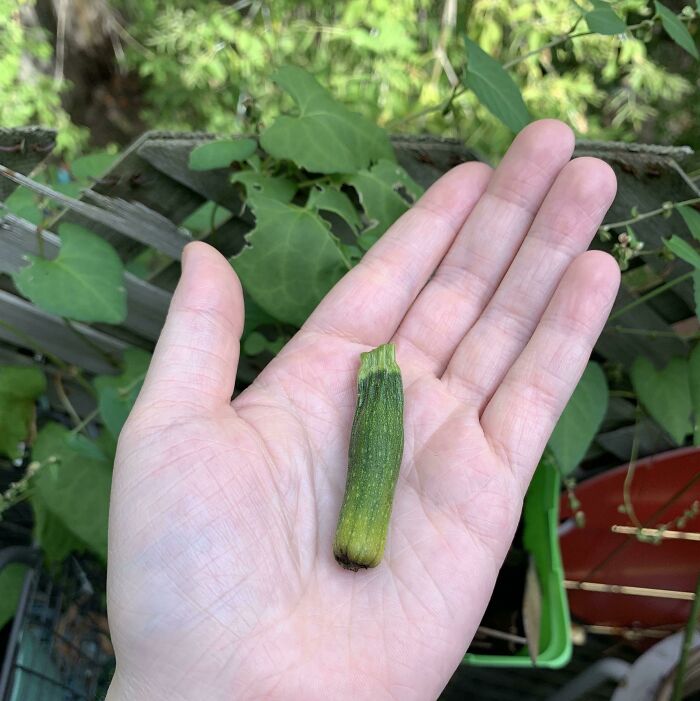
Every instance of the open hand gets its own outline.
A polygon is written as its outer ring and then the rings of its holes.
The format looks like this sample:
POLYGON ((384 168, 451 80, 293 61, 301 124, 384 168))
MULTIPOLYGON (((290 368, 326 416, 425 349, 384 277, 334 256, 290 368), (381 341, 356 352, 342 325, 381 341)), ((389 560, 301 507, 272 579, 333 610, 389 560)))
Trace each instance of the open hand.
POLYGON ((108 606, 118 665, 108 701, 328 700, 434 700, 450 678, 476 631, 518 522, 524 493, 553 427, 579 379, 615 298, 620 276, 615 261, 605 253, 586 250, 615 194, 615 177, 608 165, 592 157, 570 160, 575 139, 566 125, 547 119, 530 125, 518 136, 496 170, 478 162, 459 165, 441 178, 328 294, 303 327, 251 385, 231 402, 244 314, 241 287, 229 263, 209 245, 194 242, 185 248, 182 276, 142 391, 119 440, 111 501, 108 606), (405 389, 405 447, 384 560, 376 569, 352 573, 334 561, 332 543, 344 487, 360 353, 387 342, 395 342, 405 389))

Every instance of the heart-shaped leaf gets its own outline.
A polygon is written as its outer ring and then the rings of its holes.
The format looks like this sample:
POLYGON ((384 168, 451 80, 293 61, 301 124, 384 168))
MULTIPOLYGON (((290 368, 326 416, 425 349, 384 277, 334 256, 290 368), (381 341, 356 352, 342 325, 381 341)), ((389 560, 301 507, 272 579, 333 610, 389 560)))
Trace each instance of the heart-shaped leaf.
POLYGON ((641 403, 658 424, 663 427, 678 445, 682 444, 685 438, 692 430, 691 417, 691 401, 688 362, 683 358, 673 358, 663 370, 657 370, 648 358, 638 357, 632 365, 630 376, 634 389, 641 403))
POLYGON ((656 10, 656 14, 661 20, 663 28, 672 40, 696 59, 700 58, 697 48, 691 34, 674 12, 656 0, 654 3, 656 10))
POLYGON ((118 324, 125 319, 127 311, 123 264, 113 247, 100 237, 76 225, 63 223, 59 229, 61 244, 58 256, 50 261, 32 255, 28 256, 30 264, 12 275, 19 292, 47 312, 79 321, 118 324))
POLYGON ((230 260, 247 292, 261 308, 278 320, 300 326, 333 285, 349 268, 326 222, 307 209, 257 195, 255 202, 256 227, 246 235, 247 246, 230 260))
POLYGON ((519 89, 508 72, 494 59, 485 52, 474 42, 465 37, 467 57, 467 70, 466 83, 483 105, 495 116, 514 132, 518 132, 529 123, 531 118, 519 89))
POLYGON ((14 563, 6 566, 0 571, 0 630, 15 615, 19 601, 26 573, 28 568, 23 564, 14 563))
POLYGON ((244 161, 255 153, 257 146, 256 140, 248 138, 241 138, 233 140, 219 140, 202 144, 191 151, 189 157, 189 166, 190 170, 202 171, 229 167, 234 162, 244 161))
POLYGON ((46 390, 46 382, 44 374, 36 367, 26 367, 0 366, 0 453, 14 459, 20 457, 19 444, 29 438, 34 417, 34 405, 36 398, 46 390))
POLYGON ((284 66, 273 76, 273 80, 292 97, 298 107, 298 114, 294 116, 282 115, 261 134, 260 144, 273 158, 290 160, 307 171, 321 173, 353 173, 368 167, 373 162, 381 158, 394 159, 393 149, 386 132, 365 117, 350 110, 340 103, 307 72, 297 66, 284 66))
POLYGON ((590 362, 583 374, 572 396, 564 410, 549 440, 549 446, 555 457, 562 474, 567 475, 575 469, 584 457, 600 426, 607 410, 609 392, 606 378, 600 366, 594 362, 590 362))
POLYGON ((94 385, 98 395, 98 406, 103 423, 116 440, 142 386, 151 358, 150 354, 140 349, 130 348, 124 352, 124 372, 118 376, 106 375, 95 377, 94 385))

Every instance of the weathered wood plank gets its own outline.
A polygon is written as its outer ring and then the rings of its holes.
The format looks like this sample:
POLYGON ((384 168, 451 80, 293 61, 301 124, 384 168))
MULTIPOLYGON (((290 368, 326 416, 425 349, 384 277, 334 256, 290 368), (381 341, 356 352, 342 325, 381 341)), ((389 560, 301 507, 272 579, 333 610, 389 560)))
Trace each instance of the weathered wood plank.
MULTIPOLYGON (((7 291, 0 290, 0 338, 18 347, 33 350, 35 345, 52 353, 67 363, 75 365, 93 373, 101 374, 114 372, 114 368, 59 318, 41 311, 30 303, 7 291)), ((128 344, 78 322, 74 326, 84 336, 109 355, 119 358, 128 344)))
POLYGON ((81 200, 75 199, 0 165, 0 174, 7 178, 57 202, 89 221, 88 228, 94 229, 96 225, 108 228, 154 248, 172 257, 178 258, 184 245, 192 239, 191 234, 186 230, 177 226, 167 218, 137 202, 129 202, 119 199, 110 198, 88 190, 84 192, 84 197, 92 200, 100 205, 99 207, 81 200))
POLYGON ((230 182, 231 171, 227 168, 208 171, 194 171, 189 169, 189 154, 197 146, 213 138, 163 139, 152 139, 143 144, 138 151, 138 155, 166 175, 207 199, 215 202, 232 211, 238 211, 243 202, 230 182))
MULTIPOLYGON (((23 174, 28 174, 51 153, 55 145, 56 130, 39 127, 0 128, 0 163, 10 169, 23 174)), ((17 185, 10 181, 0 178, 0 202, 4 201, 13 192, 17 185)))
MULTIPOLYGON (((202 196, 165 175, 138 155, 138 149, 152 138, 160 140, 183 137, 178 133, 155 131, 145 133, 128 147, 105 175, 101 178, 86 192, 95 193, 117 200, 122 200, 140 204, 168 219, 175 224, 179 224, 206 201, 202 196)), ((70 221, 81 224, 101 235, 116 248, 123 260, 128 260, 143 249, 143 245, 133 233, 123 233, 104 226, 92 224, 78 213, 69 211, 59 215, 56 221, 49 222, 49 227, 55 229, 59 221, 70 221)), ((195 137, 199 134, 185 134, 184 137, 195 137)))
MULTIPOLYGON (((170 293, 146 282, 127 272, 124 276, 128 302, 128 316, 122 326, 149 340, 155 341, 160 333, 170 301, 170 293)), ((10 275, 26 265, 25 255, 29 253, 39 255, 39 245, 35 225, 13 215, 8 215, 0 220, 0 271, 10 275)), ((60 240, 55 234, 45 230, 40 233, 44 248, 44 255, 48 258, 52 258, 59 254, 60 240)))

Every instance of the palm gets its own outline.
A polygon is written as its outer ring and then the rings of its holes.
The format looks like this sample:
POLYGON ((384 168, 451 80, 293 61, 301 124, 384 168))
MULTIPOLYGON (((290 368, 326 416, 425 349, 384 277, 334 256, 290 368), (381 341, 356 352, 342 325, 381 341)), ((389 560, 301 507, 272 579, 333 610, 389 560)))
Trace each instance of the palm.
MULTIPOLYGON (((436 276, 426 287, 403 271, 416 265, 410 253, 381 256, 401 234, 399 224, 328 297, 305 326, 251 386, 229 405, 231 370, 226 368, 227 343, 235 347, 236 312, 217 320, 189 299, 178 323, 224 345, 221 349, 183 347, 169 339, 167 326, 145 387, 120 441, 110 524, 110 621, 118 655, 118 682, 134 699, 138 689, 176 689, 183 698, 436 698, 466 649, 482 615, 518 519, 523 493, 555 419, 570 394, 613 298, 617 279, 608 261, 593 253, 563 261, 526 301, 532 321, 520 319, 517 301, 507 302, 509 278, 495 263, 490 289, 485 275, 466 280, 491 302, 485 305, 451 275, 436 276), (360 352, 391 339, 396 345, 405 387, 405 448, 384 561, 377 569, 352 574, 333 561, 332 541, 344 487, 349 433, 356 396, 355 380, 360 352), (398 275, 413 300, 407 311, 393 288, 398 275), (192 399, 177 372, 189 372, 198 360, 190 385, 199 398, 192 399), (377 270, 396 266, 377 289, 377 270), (594 310, 580 299, 591 292, 595 276, 594 310), (571 267, 547 308, 565 268, 571 267), (503 317, 489 313, 495 302, 503 317), (159 352, 170 360, 159 368, 159 352)), ((587 170, 598 174, 597 206, 592 195, 577 207, 597 207, 579 226, 569 259, 584 249, 609 201, 612 187, 603 165, 587 159, 587 170)), ((488 172, 471 172, 473 192, 460 205, 474 219, 488 172)), ((469 245, 465 227, 455 241, 453 231, 438 273, 458 269, 457 244, 469 245)), ((423 210, 410 215, 428 221, 449 186, 438 184, 424 197, 423 210)), ((518 176, 507 157, 488 188, 518 176)), ((222 281, 232 273, 209 252, 201 252, 201 265, 219 266, 222 281)), ((528 223, 504 268, 515 268, 514 256, 534 220, 528 223)), ((563 132, 560 126, 544 122, 529 131, 563 132)), ((563 148, 558 169, 550 165, 552 181, 568 156, 563 148)), ((555 225, 545 219, 540 227, 556 237, 555 225)))

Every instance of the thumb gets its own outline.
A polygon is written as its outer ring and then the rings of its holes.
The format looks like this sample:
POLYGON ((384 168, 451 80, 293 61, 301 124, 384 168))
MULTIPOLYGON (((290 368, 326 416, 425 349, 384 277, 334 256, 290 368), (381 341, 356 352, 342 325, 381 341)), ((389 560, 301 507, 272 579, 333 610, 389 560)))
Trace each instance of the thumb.
POLYGON ((166 402, 168 405, 210 410, 229 403, 233 391, 240 350, 239 342, 243 327, 244 307, 241 285, 229 262, 214 248, 204 242, 192 242, 184 248, 182 258, 182 274, 172 299, 166 320, 154 352, 137 404, 166 402))

